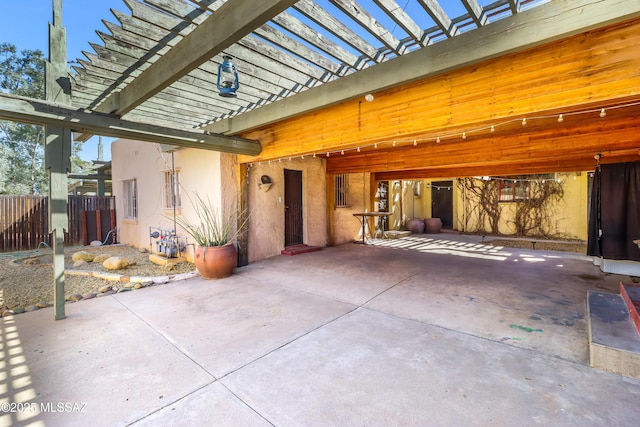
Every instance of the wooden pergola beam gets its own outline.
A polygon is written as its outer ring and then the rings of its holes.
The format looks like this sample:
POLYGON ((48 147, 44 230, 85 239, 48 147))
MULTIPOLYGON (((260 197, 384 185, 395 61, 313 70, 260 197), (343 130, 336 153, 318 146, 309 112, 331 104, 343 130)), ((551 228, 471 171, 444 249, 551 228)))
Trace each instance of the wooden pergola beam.
POLYGON ((98 107, 98 111, 123 115, 132 110, 139 105, 241 39, 252 31, 295 3, 298 0, 263 0, 259 2, 227 2, 179 42, 174 47, 146 69, 129 84, 119 92, 114 93, 98 107))
POLYGON ((594 29, 640 16, 640 3, 621 0, 612 0, 605 2, 594 0, 551 2, 475 30, 423 48, 344 77, 231 118, 218 121, 203 128, 211 131, 228 134, 238 134, 365 95, 445 73, 457 69, 511 53, 542 45, 594 29))
POLYGON ((76 109, 55 103, 0 93, 0 120, 4 120, 25 123, 63 127, 78 132, 94 134, 111 137, 131 139, 175 146, 250 155, 258 155, 261 151, 261 146, 258 141, 237 137, 231 137, 198 130, 191 131, 123 120, 117 116, 108 114, 76 109))

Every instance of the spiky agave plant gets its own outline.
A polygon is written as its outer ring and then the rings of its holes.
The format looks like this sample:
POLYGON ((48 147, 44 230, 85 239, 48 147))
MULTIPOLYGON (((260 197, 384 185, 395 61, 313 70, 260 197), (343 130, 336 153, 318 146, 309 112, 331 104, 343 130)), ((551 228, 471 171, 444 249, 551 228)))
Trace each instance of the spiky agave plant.
POLYGON ((203 247, 222 246, 235 239, 242 231, 250 218, 244 211, 237 214, 234 212, 227 212, 220 215, 218 209, 213 204, 208 197, 205 201, 200 195, 195 194, 195 201, 191 200, 196 216, 197 220, 191 220, 182 216, 175 218, 176 223, 181 227, 195 240, 196 244, 203 247), (237 218, 241 218, 241 222, 237 223, 237 218))

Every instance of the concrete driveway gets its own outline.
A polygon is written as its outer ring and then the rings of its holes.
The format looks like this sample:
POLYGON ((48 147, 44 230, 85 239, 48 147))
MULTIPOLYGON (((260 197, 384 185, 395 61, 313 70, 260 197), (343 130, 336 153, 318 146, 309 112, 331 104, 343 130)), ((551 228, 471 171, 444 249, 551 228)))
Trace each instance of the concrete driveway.
POLYGON ((629 277, 602 274, 586 257, 566 253, 492 248, 471 237, 445 234, 384 241, 379 247, 350 244, 292 257, 279 256, 240 268, 228 279, 208 282, 199 278, 67 305, 68 319, 55 322, 50 308, 1 320, 1 425, 94 426, 145 425, 288 426, 527 426, 531 425, 580 426, 636 425, 640 416, 640 382, 587 366, 587 323, 585 318, 587 290, 607 290, 617 293, 617 284, 629 277))

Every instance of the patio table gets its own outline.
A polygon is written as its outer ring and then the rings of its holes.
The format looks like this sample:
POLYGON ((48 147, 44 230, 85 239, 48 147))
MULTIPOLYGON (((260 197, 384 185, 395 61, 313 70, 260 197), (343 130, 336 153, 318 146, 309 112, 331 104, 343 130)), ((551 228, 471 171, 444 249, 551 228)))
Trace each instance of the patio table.
MULTIPOLYGON (((362 244, 366 244, 365 238, 366 236, 366 222, 372 218, 381 218, 382 226, 382 232, 384 232, 384 224, 387 218, 390 214, 390 212, 360 212, 358 213, 353 213, 353 216, 357 218, 361 221, 362 231, 362 244)), ((374 231, 373 236, 377 235, 378 230, 378 226, 374 222, 374 231)))

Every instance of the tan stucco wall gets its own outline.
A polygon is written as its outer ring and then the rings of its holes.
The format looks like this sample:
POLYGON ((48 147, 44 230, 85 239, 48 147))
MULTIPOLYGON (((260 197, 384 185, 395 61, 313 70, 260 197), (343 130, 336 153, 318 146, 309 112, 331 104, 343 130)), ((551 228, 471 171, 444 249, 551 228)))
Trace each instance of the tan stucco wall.
POLYGON ((360 220, 353 215, 354 213, 370 211, 370 173, 348 174, 349 186, 349 206, 335 208, 333 213, 334 217, 334 244, 337 245, 353 242, 362 238, 362 228, 360 220))
POLYGON ((250 164, 249 168, 248 185, 248 208, 251 213, 249 224, 248 246, 249 250, 248 257, 249 262, 277 255, 284 249, 285 234, 284 219, 284 202, 285 196, 284 173, 285 169, 302 171, 303 197, 303 223, 304 243, 311 246, 327 246, 327 216, 325 160, 318 158, 310 158, 297 159, 250 164), (259 186, 262 175, 270 176, 272 183, 271 189, 265 192, 259 186))
MULTIPOLYGON (((553 228, 551 232, 559 237, 573 239, 587 240, 588 226, 588 172, 579 172, 577 173, 559 173, 556 177, 562 181, 564 193, 563 199, 556 203, 552 220, 553 228)), ((507 236, 515 232, 512 221, 517 203, 501 203, 502 215, 499 224, 499 231, 507 236)), ((454 185, 455 194, 454 201, 460 206, 473 201, 464 199, 462 192, 454 185)), ((460 226, 459 230, 464 231, 464 208, 456 211, 457 222, 460 226)), ((476 229, 472 217, 466 220, 468 230, 476 229)), ((485 230, 490 230, 489 226, 485 223, 485 230)))
MULTIPOLYGON (((173 229, 173 209, 164 209, 163 198, 163 172, 172 169, 171 153, 162 153, 158 144, 128 140, 116 140, 111 144, 112 160, 113 187, 117 205, 118 241, 137 247, 149 248, 149 227, 158 227, 173 229), (124 219, 123 180, 137 179, 138 207, 138 218, 134 220, 124 219)), ((205 199, 209 198, 213 204, 221 207, 221 212, 236 208, 237 198, 237 169, 234 164, 235 156, 211 151, 191 149, 185 149, 174 152, 174 166, 181 174, 182 207, 176 211, 179 216, 194 217, 194 212, 191 200, 196 192, 205 199)), ((185 234, 178 226, 178 235, 185 234)), ((194 242, 189 238, 189 244, 194 242)), ((191 253, 192 247, 187 252, 191 253)))

